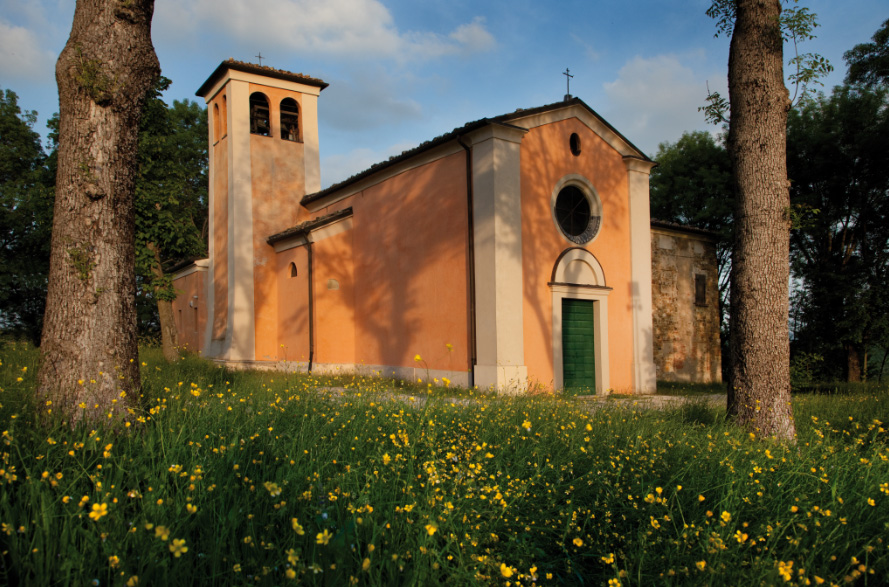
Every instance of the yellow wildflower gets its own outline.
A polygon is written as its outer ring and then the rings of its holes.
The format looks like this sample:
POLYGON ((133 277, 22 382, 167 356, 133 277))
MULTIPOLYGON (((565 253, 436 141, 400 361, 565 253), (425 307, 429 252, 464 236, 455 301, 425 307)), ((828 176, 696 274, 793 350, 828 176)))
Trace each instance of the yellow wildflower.
POLYGON ((702 560, 695 563, 695 565, 698 569, 698 570, 702 571, 705 569, 706 565, 706 561, 702 560))
POLYGON ((100 504, 93 504, 89 517, 95 521, 97 521, 108 513, 108 508, 107 504, 104 503, 100 504))
POLYGON ((505 563, 501 563, 500 568, 501 575, 505 578, 509 578, 513 576, 515 569, 506 565, 505 563))
POLYGON ((298 562, 299 558, 297 552, 293 549, 292 548, 287 551, 287 555, 288 561, 291 565, 295 565, 298 562))
POLYGON ((434 523, 430 523, 425 526, 425 530, 426 530, 429 536, 433 536, 438 529, 438 527, 434 523))
POLYGON ((170 552, 177 558, 181 557, 181 555, 187 552, 189 548, 184 544, 186 543, 185 539, 174 539, 169 546, 170 552))
POLYGON ((333 536, 326 528, 322 533, 318 533, 316 537, 316 543, 320 545, 327 545, 330 541, 333 536))
POLYGON ((293 530, 299 535, 304 535, 305 533, 304 529, 299 523, 297 518, 292 518, 291 522, 293 530))
POLYGON ((786 582, 792 581, 792 573, 793 561, 786 562, 780 561, 778 563, 778 572, 786 582))

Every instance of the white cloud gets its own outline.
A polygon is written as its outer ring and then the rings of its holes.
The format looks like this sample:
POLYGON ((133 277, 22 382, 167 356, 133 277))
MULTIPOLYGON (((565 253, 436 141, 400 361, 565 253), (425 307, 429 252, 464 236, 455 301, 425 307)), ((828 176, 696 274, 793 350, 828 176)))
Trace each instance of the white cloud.
POLYGON ((335 129, 346 130, 351 132, 377 128, 384 125, 391 126, 421 119, 423 108, 414 100, 403 97, 404 92, 400 91, 403 81, 390 75, 380 67, 373 67, 353 74, 347 79, 339 79, 326 80, 332 85, 323 92, 319 115, 324 123, 335 129))
POLYGON ((376 150, 368 148, 358 148, 348 153, 328 156, 323 158, 321 162, 322 184, 325 188, 348 178, 367 169, 373 165, 387 160, 391 157, 401 154, 403 151, 411 149, 417 146, 416 144, 400 143, 381 150, 376 150))
POLYGON ((572 33, 571 36, 572 40, 583 48, 584 56, 591 62, 597 62, 600 58, 600 53, 594 49, 594 47, 589 43, 576 34, 572 33))
MULTIPOLYGON (((604 84, 610 107, 604 109, 606 118, 630 140, 647 154, 652 155, 660 142, 677 140, 684 131, 707 128, 703 115, 697 108, 705 103, 707 91, 707 76, 698 75, 675 55, 661 55, 650 58, 635 57, 625 64, 618 73, 618 80, 604 84)), ((709 81, 710 89, 726 95, 724 73, 711 76, 709 81)), ((697 61, 699 56, 691 53, 685 61, 697 61)))
POLYGON ((262 46, 274 46, 286 50, 327 56, 347 56, 351 58, 389 58, 401 61, 450 55, 465 55, 489 50, 495 46, 495 40, 485 27, 483 19, 479 18, 458 27, 448 35, 424 31, 399 32, 390 12, 379 0, 275 0, 189 0, 170 6, 162 2, 157 7, 156 24, 160 26, 159 35, 186 34, 213 25, 239 41, 262 46))
POLYGON ((0 20, 0 77, 5 79, 34 80, 42 81, 54 72, 54 64, 56 56, 53 52, 43 49, 34 32, 26 28, 10 24, 5 21, 0 20))
POLYGON ((477 17, 470 23, 461 25, 456 29, 449 36, 464 52, 471 53, 485 52, 491 50, 496 46, 496 42, 493 36, 487 30, 484 25, 484 17, 477 17))

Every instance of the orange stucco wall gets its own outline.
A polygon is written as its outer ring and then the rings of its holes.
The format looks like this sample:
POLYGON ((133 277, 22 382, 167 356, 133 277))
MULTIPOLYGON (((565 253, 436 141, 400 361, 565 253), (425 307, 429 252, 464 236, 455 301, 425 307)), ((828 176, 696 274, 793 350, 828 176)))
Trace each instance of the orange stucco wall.
MULTIPOLYGON (((356 360, 354 296, 355 291, 352 258, 352 230, 347 230, 312 243, 313 262, 314 326, 315 345, 313 362, 327 364, 354 364, 356 360)), ((308 288, 309 290, 308 246, 303 245, 277 253, 278 311, 280 318, 278 333, 278 344, 283 360, 306 362, 310 359, 308 288)))
POLYGON ((308 315, 308 266, 307 247, 301 246, 280 252, 276 256, 276 266, 278 278, 278 311, 279 323, 277 340, 282 360, 288 361, 309 362, 308 315), (291 262, 296 270, 296 275, 292 276, 291 262))
POLYGON ((293 98, 301 105, 301 94, 261 85, 250 84, 250 93, 261 92, 270 100, 271 137, 250 135, 250 153, 253 201, 253 250, 255 321, 255 359, 260 360, 282 360, 278 338, 278 278, 274 249, 266 243, 267 237, 293 226, 300 220, 300 211, 307 215, 298 204, 305 191, 303 152, 303 143, 288 141, 280 139, 280 102, 285 98, 293 98))
POLYGON ((352 243, 353 239, 353 231, 349 230, 313 243, 314 279, 314 290, 316 361, 320 363, 341 363, 350 364, 356 362, 355 325, 355 291, 352 243))
MULTIPOLYGON (((465 155, 461 152, 404 172, 318 212, 317 216, 349 206, 353 207, 352 254, 354 285, 354 311, 341 302, 331 318, 342 325, 354 313, 354 362, 358 364, 415 367, 414 357, 419 353, 430 369, 469 370, 467 214, 465 155)), ((329 271, 348 275, 346 259, 331 249, 329 271), (335 270, 335 262, 343 265, 335 270)), ((316 288, 326 288, 326 279, 319 268, 316 288)), ((319 325, 319 353, 324 352, 323 327, 319 325)), ((349 295, 342 282, 339 294, 344 298, 349 295)), ((328 253, 318 243, 319 258, 328 253)))
POLYGON ((629 220, 627 171, 621 156, 576 118, 533 128, 523 139, 521 150, 522 244, 524 293, 524 352, 530 380, 551 386, 554 376, 552 340, 552 293, 548 284, 556 261, 562 251, 576 245, 564 238, 553 220, 551 209, 551 193, 559 180, 567 174, 581 174, 592 183, 602 202, 602 224, 598 236, 585 247, 601 263, 607 285, 613 288, 608 301, 610 387, 617 391, 633 388, 633 323, 631 309, 630 225, 629 220), (581 138, 582 149, 579 156, 573 156, 569 148, 569 136, 576 132, 581 138))
POLYGON ((191 352, 201 352, 207 317, 206 292, 206 271, 197 271, 174 280, 173 285, 178 294, 173 303, 173 311, 177 329, 179 346, 191 352))
MULTIPOLYGON (((220 138, 214 137, 211 153, 213 169, 213 208, 211 212, 213 216, 213 280, 214 298, 212 336, 214 340, 224 339, 226 333, 228 314, 228 285, 229 277, 228 254, 228 188, 229 184, 228 171, 228 136, 224 135, 220 138)), ((224 110, 224 91, 215 97, 210 106, 215 107, 218 103, 221 117, 224 110)), ((223 129, 224 125, 221 119, 219 128, 223 129)))

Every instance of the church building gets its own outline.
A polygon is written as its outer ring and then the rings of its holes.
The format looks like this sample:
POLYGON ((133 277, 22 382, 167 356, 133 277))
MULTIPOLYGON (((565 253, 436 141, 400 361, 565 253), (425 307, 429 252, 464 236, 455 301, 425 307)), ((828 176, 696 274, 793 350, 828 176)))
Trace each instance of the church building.
MULTIPOLYGON (((567 97, 565 101, 474 121, 321 190, 317 105, 325 81, 299 74, 231 60, 222 63, 197 92, 209 107, 209 257, 177 269, 174 285, 180 294, 174 304, 181 343, 211 359, 233 366, 288 368, 320 372, 357 371, 409 379, 449 380, 452 384, 517 392, 532 389, 575 389, 587 393, 651 393, 656 386, 652 274, 652 225, 649 213, 649 174, 655 163, 580 99, 567 97)), ((687 305, 712 315, 716 295, 704 287, 687 305)), ((694 282, 695 267, 682 264, 683 278, 694 282)), ((680 227, 661 227, 664 234, 684 234, 680 227)))

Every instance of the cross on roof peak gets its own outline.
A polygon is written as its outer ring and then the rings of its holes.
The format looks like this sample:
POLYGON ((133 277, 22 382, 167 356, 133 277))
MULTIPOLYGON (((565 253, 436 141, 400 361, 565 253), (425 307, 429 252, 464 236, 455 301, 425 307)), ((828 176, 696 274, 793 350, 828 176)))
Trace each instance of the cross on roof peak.
POLYGON ((570 69, 566 67, 566 71, 561 74, 566 76, 566 90, 565 101, 571 100, 570 87, 570 79, 574 77, 574 75, 570 74, 570 69))

